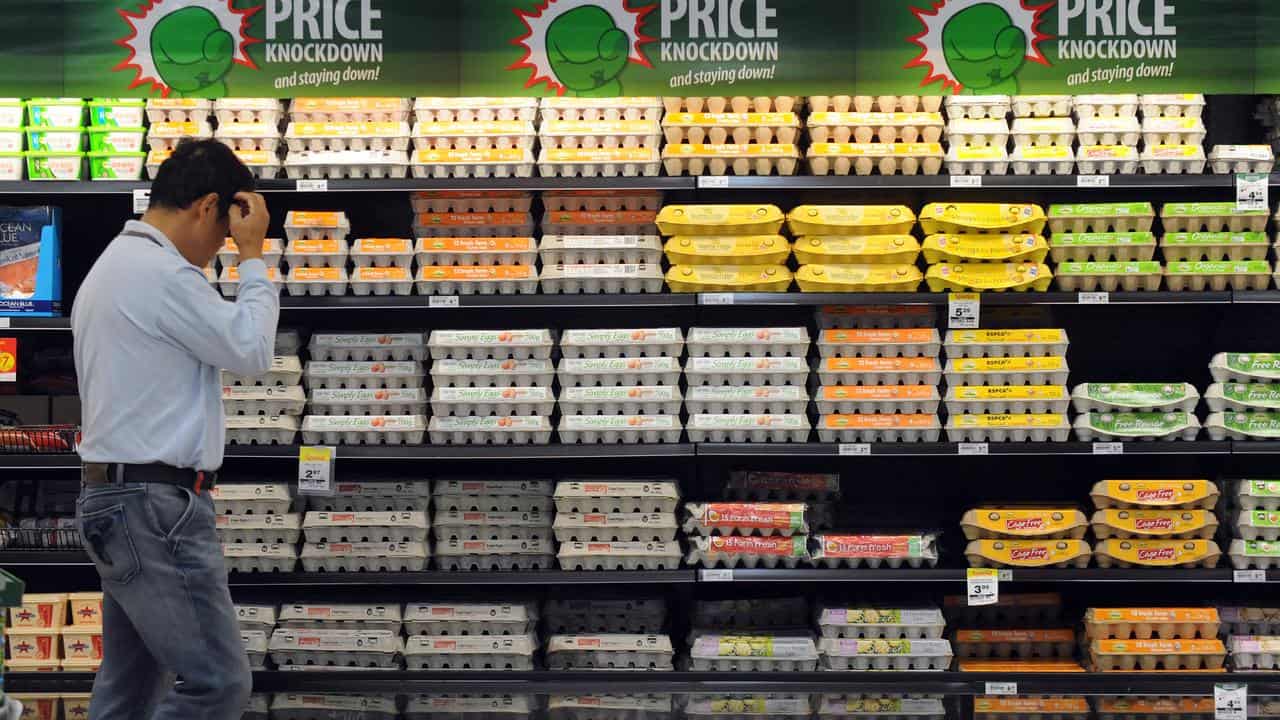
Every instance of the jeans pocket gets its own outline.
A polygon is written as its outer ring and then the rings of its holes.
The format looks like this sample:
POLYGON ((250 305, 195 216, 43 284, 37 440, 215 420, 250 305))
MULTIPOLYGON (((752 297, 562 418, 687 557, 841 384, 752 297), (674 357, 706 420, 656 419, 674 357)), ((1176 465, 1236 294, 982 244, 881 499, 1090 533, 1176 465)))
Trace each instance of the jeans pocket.
POLYGON ((158 533, 170 541, 180 533, 195 513, 197 509, 197 497, 195 493, 181 486, 159 483, 148 485, 145 503, 158 533))
POLYGON ((96 566, 103 581, 127 584, 139 573, 140 559, 128 528, 125 505, 119 504, 88 512, 82 512, 77 519, 78 528, 88 554, 96 566))

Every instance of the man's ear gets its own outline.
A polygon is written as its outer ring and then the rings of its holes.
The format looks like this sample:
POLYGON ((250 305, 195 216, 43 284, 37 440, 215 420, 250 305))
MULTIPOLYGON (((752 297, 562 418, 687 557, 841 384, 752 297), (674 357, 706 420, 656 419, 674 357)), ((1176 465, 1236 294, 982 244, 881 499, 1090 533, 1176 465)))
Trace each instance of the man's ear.
POLYGON ((213 220, 217 220, 219 215, 219 197, 217 193, 209 193, 200 198, 196 203, 198 211, 198 215, 201 219, 208 218, 213 220))

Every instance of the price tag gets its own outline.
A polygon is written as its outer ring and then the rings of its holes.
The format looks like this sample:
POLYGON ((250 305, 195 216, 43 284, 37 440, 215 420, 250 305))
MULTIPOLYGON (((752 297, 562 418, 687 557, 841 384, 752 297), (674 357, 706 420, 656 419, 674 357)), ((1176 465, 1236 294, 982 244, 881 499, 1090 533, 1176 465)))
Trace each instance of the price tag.
POLYGON ((151 189, 134 189, 132 192, 133 214, 140 215, 144 213, 148 210, 149 206, 151 189))
POLYGON ((1076 185, 1080 188, 1110 188, 1110 175, 1078 175, 1076 185))
POLYGON ((870 456, 872 452, 870 443, 840 443, 838 447, 838 456, 870 456))
POLYGON ((328 192, 327 179, 300 179, 296 181, 296 191, 301 192, 328 192))
POLYGON ((985 695, 1017 695, 1017 682, 985 682, 985 695))
POLYGON ((460 298, 457 296, 430 296, 428 302, 429 308, 460 308, 460 298))
POLYGON ((730 185, 728 176, 699 176, 696 186, 700 189, 728 189, 730 185))
POLYGON ((1077 303, 1083 305, 1096 305, 1109 304, 1109 292, 1078 292, 1077 303))
POLYGON ((1097 455, 1120 455, 1124 453, 1124 444, 1121 442, 1092 442, 1092 454, 1097 455))
POLYGON ((963 456, 969 456, 980 455, 984 456, 989 454, 989 447, 987 442, 960 442, 957 447, 957 454, 963 456))
POLYGON ((18 363, 17 357, 18 347, 18 339, 12 337, 0 338, 0 383, 17 383, 18 363))
POLYGON ((700 305, 734 305, 734 293, 704 293, 699 296, 700 305))
POLYGON ((952 175, 950 178, 950 188, 981 188, 983 184, 981 175, 952 175))
POLYGON ((1235 570, 1233 573, 1233 582, 1238 583, 1267 583, 1266 570, 1235 570))
POLYGON ((11 326, 11 318, 7 317, 0 317, 0 329, 9 329, 11 326))
POLYGON ((999 596, 999 578, 996 568, 968 568, 966 577, 967 585, 967 605, 972 606, 983 606, 997 604, 999 596))
POLYGON ((1247 720, 1247 685, 1236 683, 1216 683, 1214 687, 1214 720, 1247 720))
POLYGON ((733 581, 733 569, 705 569, 700 571, 700 580, 707 582, 729 582, 733 581))
POLYGON ((948 297, 948 329, 975 329, 979 328, 980 310, 980 295, 976 293, 950 293, 948 297))
POLYGON ((1266 211, 1269 207, 1269 175, 1262 173, 1242 173, 1235 176, 1236 212, 1253 211, 1266 211))
POLYGON ((336 448, 331 446, 304 446, 299 449, 298 483, 299 494, 307 495, 333 496, 334 490, 336 448))

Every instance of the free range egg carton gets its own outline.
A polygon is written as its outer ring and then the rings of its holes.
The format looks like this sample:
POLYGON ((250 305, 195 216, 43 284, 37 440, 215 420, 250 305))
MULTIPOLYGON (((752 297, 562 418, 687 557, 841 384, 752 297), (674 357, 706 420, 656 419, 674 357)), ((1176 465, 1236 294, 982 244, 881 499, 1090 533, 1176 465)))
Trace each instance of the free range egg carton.
POLYGON ((229 571, 246 573, 253 572, 293 572, 298 564, 298 552, 293 544, 261 544, 255 545, 240 543, 222 544, 224 562, 229 571))
POLYGON ((1104 118, 1127 117, 1135 117, 1139 107, 1139 97, 1135 94, 1084 94, 1075 96, 1073 100, 1073 108, 1080 119, 1099 117, 1104 118))
POLYGON ((347 271, 341 267, 292 267, 285 280, 286 287, 290 296, 307 296, 344 295, 347 291, 349 281, 347 271))
POLYGON ((537 158, 538 174, 543 177, 654 177, 659 175, 662 166, 661 155, 657 147, 649 147, 577 149, 543 147, 537 158))
POLYGON ((674 717, 671 697, 668 693, 647 695, 551 695, 548 701, 548 717, 554 720, 670 720, 674 717))
POLYGON ((557 481, 554 493, 557 513, 674 513, 679 503, 679 490, 674 479, 651 478, 631 480, 615 480, 586 478, 557 481))
POLYGON ((426 334, 422 333, 402 333, 384 334, 362 333, 313 333, 307 347, 311 360, 336 362, 403 361, 422 361, 425 355, 426 334))
POLYGON ((1235 671, 1267 671, 1280 669, 1280 637, 1274 636, 1264 636, 1232 635, 1229 639, 1229 647, 1231 654, 1232 666, 1235 671))
POLYGON ((1217 544, 1211 540, 1121 539, 1100 540, 1094 547, 1094 555, 1100 567, 1200 567, 1211 568, 1216 566, 1221 553, 1217 544))
POLYGON ((1270 245, 1266 233, 1258 232, 1229 233, 1225 232, 1192 233, 1166 233, 1161 240, 1161 247, 1164 258, 1169 261, 1240 261, 1253 260, 1266 261, 1270 245))
POLYGON ((323 666, 357 666, 399 669, 399 655, 404 649, 404 644, 397 632, 385 629, 363 629, 359 630, 306 628, 278 628, 272 634, 269 644, 271 659, 276 665, 323 666))
POLYGON ((538 138, 543 147, 558 149, 575 149, 657 147, 661 142, 662 130, 656 120, 602 120, 590 121, 562 120, 558 121, 544 120, 539 127, 538 138))
POLYGON ((903 567, 918 568, 926 566, 935 567, 938 560, 937 537, 936 533, 898 534, 846 534, 825 532, 813 535, 814 543, 811 560, 815 566, 856 568, 863 566, 874 568, 884 566, 894 569, 903 567))
POLYGON ((410 108, 410 99, 389 97, 342 97, 336 98, 298 97, 292 99, 289 104, 289 118, 294 122, 407 122, 410 108))
POLYGON ((1150 232, 1156 211, 1150 202, 1138 203, 1106 203, 1050 205, 1047 224, 1053 235, 1068 233, 1109 233, 1150 232))
POLYGON ((557 556, 560 568, 564 570, 586 571, 625 570, 663 570, 678 569, 682 556, 678 542, 609 541, 605 542, 565 542, 560 544, 557 556))
POLYGON ((225 435, 227 444, 254 445, 286 445, 293 444, 298 434, 298 419, 291 416, 230 416, 225 419, 225 435))
POLYGON ((757 671, 765 672, 778 671, 812 672, 818 668, 818 650, 813 638, 808 636, 764 635, 703 634, 695 639, 691 647, 688 668, 692 671, 724 671, 728 672, 757 671))
POLYGON ((426 414, 427 402, 426 391, 420 388, 386 389, 333 389, 315 388, 310 393, 310 415, 315 416, 422 416, 426 414))
POLYGON ((409 635, 443 636, 466 635, 525 635, 535 631, 538 618, 535 605, 520 603, 433 602, 429 603, 408 603, 404 610, 404 628, 409 635))
POLYGON ((1009 114, 1011 107, 1011 98, 1006 95, 983 95, 961 96, 945 96, 944 105, 949 119, 961 119, 1004 118, 1009 114))
POLYGON ((1172 118, 1198 118, 1202 115, 1206 102, 1203 94, 1195 93, 1186 93, 1182 94, 1143 94, 1139 101, 1144 117, 1153 118, 1157 117, 1172 118))
POLYGON ((685 502, 686 519, 682 528, 687 536, 739 535, 743 536, 806 535, 810 529, 807 517, 809 506, 805 503, 699 503, 685 502))
POLYGON ((415 122, 411 134, 414 150, 464 150, 513 149, 532 150, 537 135, 532 122, 516 120, 499 121, 453 121, 415 122))
POLYGON ((610 329, 567 329, 562 332, 559 341, 559 347, 564 358, 606 358, 663 356, 679 357, 685 344, 683 331, 677 327, 658 328, 610 329))
POLYGON ((424 510, 429 504, 429 480, 376 480, 344 479, 335 483, 333 496, 307 495, 307 509, 317 511, 342 512, 386 512, 424 510))
POLYGON ((556 372, 550 360, 516 360, 512 359, 462 360, 445 359, 432 362, 431 381, 437 387, 508 387, 535 386, 550 387, 556 372))
POLYGON ((356 269, 356 275, 360 275, 360 270, 398 268, 403 269, 406 276, 414 258, 414 242, 406 238, 358 238, 352 242, 349 252, 349 256, 356 269))
POLYGON ((408 150, 410 130, 409 125, 403 122, 336 122, 312 123, 295 121, 288 124, 284 136, 290 153, 305 151, 390 151, 403 152, 408 150))
POLYGON ((1191 383, 1080 383, 1071 390, 1072 406, 1077 413, 1094 412, 1168 412, 1173 411, 1194 412, 1200 397, 1199 393, 1191 383))
POLYGON ((383 179, 388 178, 403 179, 408 172, 409 160, 407 152, 392 150, 320 150, 290 151, 283 162, 289 179, 383 179))
POLYGON ((359 716, 372 720, 395 720, 397 716, 397 707, 395 695, 372 695, 294 694, 276 693, 272 698, 270 708, 270 717, 280 720, 316 720, 320 718, 359 716))
POLYGON ((942 377, 942 369, 938 359, 928 357, 900 358, 825 358, 818 364, 817 373, 821 384, 825 386, 886 385, 937 385, 942 377))
POLYGON ((1100 117, 1087 117, 1082 116, 1076 130, 1081 146, 1118 146, 1137 147, 1142 136, 1142 127, 1137 118, 1132 116, 1100 117))
POLYGON ((292 500, 288 483, 274 483, 268 482, 244 483, 227 481, 219 483, 209 490, 217 513, 242 515, 261 514, 281 514, 289 512, 292 500))
POLYGON ((415 279, 417 293, 425 295, 485 295, 536 294, 538 285, 538 271, 531 265, 494 265, 490 266, 461 266, 455 267, 421 266, 415 279))
POLYGON ((213 110, 213 101, 207 99, 189 98, 148 98, 146 104, 147 120, 152 123, 208 122, 213 110))
POLYGON ((810 342, 807 329, 803 327, 763 327, 725 328, 691 327, 688 334, 687 347, 690 358, 708 357, 712 358, 736 356, 763 357, 807 357, 810 342))
POLYGON ((1020 413, 1043 414, 1065 414, 1070 404, 1070 396, 1065 386, 1052 385, 1042 386, 966 386, 948 387, 944 402, 949 415, 960 415, 968 413, 981 414, 1009 414, 1020 413))
POLYGON ((422 543, 426 541, 429 522, 425 511, 356 511, 350 512, 308 511, 302 521, 302 527, 307 543, 409 543, 413 542, 422 543))
POLYGON ((471 123, 476 122, 514 121, 531 122, 537 117, 537 98, 505 97, 431 97, 423 96, 416 98, 413 104, 413 110, 416 121, 420 123, 445 122, 471 123))
POLYGON ((517 212, 522 213, 530 212, 534 194, 527 191, 417 191, 410 194, 411 204, 414 214, 431 213, 517 212))
POLYGON ((1028 539, 981 539, 969 541, 965 550, 965 556, 971 567, 1068 567, 1083 568, 1088 566, 1092 553, 1090 545, 1085 540, 1065 539, 1050 540, 1028 539))
POLYGON ((349 253, 349 246, 345 239, 331 238, 298 238, 289 240, 285 248, 284 257, 291 271, 306 268, 333 268, 345 272, 346 261, 349 253))
POLYGON ((502 571, 552 569, 555 565, 554 547, 551 542, 543 540, 479 540, 461 541, 449 540, 438 543, 436 547, 437 563, 442 570, 455 571, 502 571))
POLYGON ((1206 157, 1203 147, 1199 145, 1146 145, 1141 152, 1139 158, 1144 174, 1153 175, 1164 173, 1175 174, 1199 174, 1204 172, 1206 157))
POLYGON ((301 533, 301 515, 297 513, 265 514, 220 514, 215 516, 217 534, 222 543, 274 544, 297 544, 301 533))
POLYGON ((416 178, 524 178, 533 176, 534 156, 530 149, 508 148, 504 149, 476 149, 470 150, 448 149, 427 149, 415 151, 409 158, 412 175, 416 178))
POLYGON ((657 235, 542 235, 539 251, 544 266, 587 264, 659 264, 662 259, 662 241, 657 235))
POLYGON ((525 360, 549 358, 556 339, 550 329, 515 329, 511 330, 435 330, 430 333, 427 343, 433 360, 452 359, 456 360, 507 359, 525 360))
POLYGON ((824 358, 839 357, 937 357, 941 346, 937 330, 930 328, 912 329, 830 329, 821 331, 817 344, 820 356, 824 358))
POLYGON ((840 497, 839 475, 830 473, 802 473, 747 471, 734 471, 723 488, 728 499, 759 501, 793 500, 798 501, 827 502, 840 497))
POLYGON ((1204 422, 1210 438, 1216 440, 1228 439, 1237 440, 1264 440, 1280 438, 1280 412, 1270 411, 1236 412, 1211 412, 1204 422))
POLYGON ((686 362, 684 370, 686 381, 690 387, 702 385, 724 386, 763 385, 784 385, 803 386, 807 381, 809 370, 808 362, 804 357, 788 356, 760 357, 745 356, 719 357, 691 356, 686 362))
POLYGON ((401 628, 403 616, 401 607, 398 603, 388 604, 345 604, 323 603, 282 604, 279 615, 280 627, 293 628, 336 629, 384 629, 393 630, 398 634, 401 628))
POLYGON ((1239 211, 1233 202, 1206 202, 1202 203, 1166 203, 1160 209, 1161 222, 1166 232, 1262 232, 1266 231, 1269 214, 1266 210, 1252 211, 1239 211))
MULTIPOLYGON (((956 358, 1064 356, 1070 343, 1065 329, 1054 328, 1050 329, 971 330, 948 330, 943 344, 948 358, 956 358)), ((935 344, 937 334, 934 330, 935 344)))
POLYGON ((532 235, 535 223, 531 213, 426 213, 415 215, 413 229, 418 238, 453 237, 497 238, 510 237, 527 237, 532 235))
POLYGON ((1048 175, 1053 174, 1064 175, 1073 173, 1075 168, 1075 154, 1070 146, 1017 146, 1010 156, 1010 164, 1015 175, 1048 175))
POLYGON ((820 442, 829 443, 863 442, 867 443, 888 442, 936 442, 940 433, 939 417, 931 414, 828 414, 819 416, 817 432, 820 442))
POLYGON ((1257 569, 1268 570, 1274 567, 1280 567, 1280 543, 1275 543, 1262 540, 1255 540, 1233 539, 1230 543, 1228 553, 1232 566, 1237 570, 1250 569, 1257 569))
MULTIPOLYGON (((350 223, 344 211, 290 211, 286 216, 284 227, 287 239, 290 243, 300 240, 340 240, 339 250, 335 250, 330 253, 345 256, 347 252, 345 241, 350 231, 350 223)), ((342 258, 331 258, 335 262, 340 262, 342 258)), ((302 262, 287 258, 290 263, 302 262)))
POLYGON ((1245 607, 1231 606, 1218 608, 1218 612, 1221 622, 1221 630, 1223 634, 1232 635, 1273 635, 1280 634, 1280 608, 1270 607, 1245 607))
POLYGON ((1228 498, 1235 505, 1244 510, 1262 510, 1273 512, 1280 510, 1280 484, 1273 480, 1240 479, 1232 481, 1232 494, 1228 498))
POLYGON ((800 157, 798 146, 791 144, 704 144, 681 143, 665 145, 661 154, 662 165, 668 175, 675 176, 690 175, 737 176, 752 175, 769 176, 776 173, 781 176, 796 175, 800 157))
POLYGON ((1243 353, 1229 352, 1215 353, 1211 360, 1209 368, 1215 382, 1238 382, 1251 383, 1280 381, 1280 354, 1248 352, 1243 353))
POLYGON ((253 123, 272 125, 278 125, 283 111, 282 101, 272 98, 218 98, 213 100, 212 109, 219 125, 253 123))
POLYGON ((822 656, 822 668, 830 670, 859 671, 888 670, 906 671, 911 670, 927 670, 940 671, 949 669, 953 657, 951 645, 946 639, 845 639, 823 638, 819 643, 819 650, 822 656))
POLYGON ((1024 147, 1057 146, 1071 148, 1077 132, 1076 124, 1068 114, 1064 116, 1046 117, 1041 118, 1019 117, 1012 122, 1009 133, 1013 138, 1015 147, 1024 147))
POLYGON ((940 143, 812 143, 805 155, 812 175, 871 175, 877 171, 882 175, 937 175, 942 169, 945 156, 940 143))
POLYGON ((608 387, 565 387, 559 393, 558 403, 563 416, 629 415, 636 416, 665 415, 677 416, 683 403, 679 388, 674 385, 662 386, 608 387))
POLYGON ((534 265, 539 252, 539 241, 531 237, 495 237, 489 238, 467 237, 432 237, 418 239, 414 253, 420 266, 447 266, 534 265))
POLYGON ((950 142, 955 145, 979 147, 994 146, 1003 147, 1007 145, 1010 134, 1010 124, 1003 118, 984 118, 978 119, 956 118, 951 120, 947 127, 947 135, 950 142))
POLYGON ((404 572, 425 570, 429 553, 428 546, 422 542, 396 542, 312 543, 303 543, 300 557, 303 568, 308 572, 404 572))
POLYGON ((1211 607, 1170 608, 1162 607, 1134 607, 1130 608, 1088 608, 1083 619, 1088 639, 1165 639, 1213 638, 1218 637, 1221 623, 1218 611, 1211 607))
POLYGON ((312 361, 306 363, 305 372, 308 389, 393 389, 418 388, 422 387, 423 371, 422 364, 414 361, 356 362, 312 361))
POLYGON ((984 385, 993 386, 1016 385, 1065 385, 1068 380, 1069 370, 1065 357, 1043 357, 979 358, 947 358, 944 374, 949 386, 964 385, 984 385))
MULTIPOLYGON (((264 242, 262 259, 269 268, 274 267, 278 269, 279 263, 283 253, 283 241, 278 238, 265 238, 264 242)), ((237 266, 239 261, 239 254, 238 247, 233 238, 227 238, 217 254, 218 261, 223 267, 237 266)))
POLYGON ((1024 660, 1034 658, 1072 658, 1076 645, 1075 631, 1070 629, 959 629, 954 631, 953 639, 956 655, 965 658, 1019 658, 1024 660))
MULTIPOLYGON (((872 112, 812 112, 806 120, 810 141, 820 143, 841 143, 854 142, 862 144, 874 142, 887 143, 903 142, 908 143, 936 143, 941 140, 945 125, 942 115, 937 112, 890 113, 872 112)), ((785 139, 781 142, 792 142, 785 139)))
POLYGON ((808 406, 809 394, 805 388, 797 386, 742 386, 738 387, 701 385, 689 387, 684 400, 685 409, 690 415, 713 414, 803 414, 808 406))
POLYGON ((536 444, 541 445, 549 443, 552 427, 549 419, 545 416, 517 416, 505 417, 449 416, 451 417, 431 417, 428 430, 431 444, 491 444, 496 445, 519 444, 536 444))
POLYGON ((148 129, 146 138, 149 147, 153 150, 165 151, 172 152, 182 140, 188 139, 199 140, 211 138, 213 134, 212 128, 206 121, 193 121, 191 122, 154 122, 148 129))
POLYGON ((864 696, 847 696, 836 694, 823 694, 817 713, 819 718, 865 718, 877 720, 945 720, 946 711, 940 698, 931 696, 917 697, 904 695, 864 696))
POLYGON ((1215 638, 1194 640, 1093 640, 1088 649, 1093 668, 1098 671, 1154 671, 1160 669, 1168 671, 1179 670, 1222 670, 1227 651, 1223 643, 1215 638))
POLYGON ((1047 441, 1064 442, 1070 438, 1071 424, 1065 414, 968 414, 949 417, 945 428, 948 442, 1043 442, 1047 441))
POLYGON ((823 638, 842 639, 941 639, 946 626, 941 610, 935 607, 927 608, 868 608, 836 606, 825 606, 819 610, 817 622, 823 638))
POLYGON ((1219 144, 1213 146, 1207 157, 1210 170, 1217 174, 1244 173, 1269 173, 1273 170, 1275 163, 1274 153, 1270 145, 1227 145, 1219 144))
POLYGON ((610 670, 614 669, 673 670, 674 652, 668 635, 609 634, 553 635, 548 639, 546 651, 548 670, 610 670))
POLYGON ((229 415, 301 415, 306 402, 305 394, 299 385, 287 386, 225 386, 222 393, 224 410, 229 415))
POLYGON ((243 630, 260 630, 269 635, 276 625, 277 619, 277 609, 275 605, 258 605, 236 604, 235 608, 239 627, 243 630))
MULTIPOLYGON (((223 267, 217 278, 217 285, 223 296, 233 298, 238 295, 239 281, 238 267, 223 267)), ((278 268, 268 266, 266 275, 277 291, 283 290, 284 285, 282 275, 278 268)), ((206 272, 206 276, 213 283, 213 276, 206 272)))
POLYGON ((781 415, 753 414, 703 414, 688 416, 688 434, 691 442, 788 442, 801 443, 807 441, 810 430, 810 423, 804 415, 785 414, 781 415))
POLYGON ((1083 441, 1114 440, 1127 441, 1136 440, 1151 441, 1159 439, 1168 440, 1194 440, 1200 430, 1200 422, 1193 413, 1183 411, 1159 412, 1101 412, 1091 411, 1077 415, 1074 424, 1076 436, 1083 441))
POLYGON ((281 139, 279 130, 275 123, 254 122, 232 123, 220 123, 213 133, 213 137, 221 141, 230 148, 237 151, 259 151, 267 153, 275 153, 280 145, 281 139))
POLYGON ((1218 520, 1214 513, 1203 510, 1143 510, 1111 509, 1096 511, 1092 517, 1091 524, 1095 537, 1100 540, 1115 538, 1125 539, 1164 538, 1191 539, 1195 538, 1210 539, 1215 535, 1218 528, 1218 520))
POLYGON ((813 112, 870 112, 875 111, 888 113, 895 112, 938 112, 942 106, 943 98, 939 96, 891 95, 871 96, 832 95, 834 96, 808 96, 809 109, 813 112))
POLYGON ((677 358, 666 356, 637 358, 564 358, 559 361, 556 371, 562 390, 572 387, 591 387, 674 386, 678 383, 682 370, 681 363, 677 358))
POLYGON ((437 636, 415 635, 409 637, 403 650, 407 668, 413 670, 462 670, 527 671, 535 669, 533 654, 537 643, 531 634, 517 635, 501 635, 437 636))
POLYGON ((1165 117, 1145 116, 1142 122, 1141 129, 1144 144, 1150 145, 1197 145, 1203 143, 1206 133, 1205 125, 1199 117, 1165 117))
POLYGON ((677 527, 674 512, 646 513, 586 513, 557 511, 554 522, 555 539, 560 542, 671 542, 675 540, 677 527))
POLYGON ((553 235, 574 236, 598 234, 603 235, 639 235, 652 234, 655 230, 656 211, 623 211, 547 211, 542 215, 540 226, 543 233, 553 235))
POLYGON ((1165 280, 1169 289, 1175 291, 1264 290, 1270 286, 1274 269, 1269 261, 1232 261, 1187 262, 1168 262, 1165 267, 1165 280))
POLYGON ((730 143, 739 145, 785 143, 794 144, 801 133, 799 117, 793 112, 720 113, 669 112, 663 116, 661 132, 667 143, 674 144, 684 143, 721 145, 730 143))
POLYGON ((433 522, 433 534, 437 540, 538 540, 550 538, 552 517, 539 512, 519 511, 483 511, 437 510, 433 522))
POLYGON ((663 291, 664 275, 660 265, 654 264, 584 264, 544 265, 539 280, 543 294, 614 294, 658 293, 663 291))
POLYGON ((525 720, 537 708, 528 695, 463 696, 438 695, 421 695, 408 698, 403 716, 407 720, 525 720))
POLYGON ((551 415, 555 405, 555 395, 549 387, 532 386, 507 388, 456 388, 438 387, 433 390, 431 398, 432 414, 438 416, 464 416, 551 415))
POLYGON ((1056 268, 1056 281, 1059 288, 1067 292, 1113 291, 1157 291, 1163 282, 1163 270, 1158 262, 1148 261, 1138 262, 1060 262, 1056 268))

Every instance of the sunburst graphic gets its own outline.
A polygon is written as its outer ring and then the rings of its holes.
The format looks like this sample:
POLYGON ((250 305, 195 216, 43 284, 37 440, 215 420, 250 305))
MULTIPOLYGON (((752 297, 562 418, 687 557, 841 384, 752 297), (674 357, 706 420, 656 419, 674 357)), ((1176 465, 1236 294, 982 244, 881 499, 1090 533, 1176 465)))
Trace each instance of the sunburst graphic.
POLYGON ((642 45, 652 42, 656 39, 641 32, 646 16, 656 8, 656 4, 640 7, 631 7, 631 0, 542 0, 531 10, 514 9, 527 31, 509 43, 524 48, 525 55, 506 69, 511 70, 527 69, 531 73, 524 87, 531 88, 542 82, 556 95, 564 95, 569 88, 558 77, 551 61, 548 48, 548 33, 555 21, 571 11, 586 7, 597 8, 608 15, 616 29, 626 35, 628 42, 627 62, 651 68, 652 64, 643 52, 642 45))
POLYGON ((157 24, 173 13, 188 8, 202 8, 212 14, 219 26, 236 40, 231 62, 253 69, 258 68, 247 53, 248 46, 262 41, 248 35, 250 18, 262 9, 262 5, 241 9, 233 7, 234 0, 147 0, 133 12, 122 9, 117 10, 130 27, 130 33, 114 43, 129 50, 129 56, 114 67, 113 71, 132 69, 136 75, 127 88, 131 90, 149 84, 151 93, 158 90, 163 97, 168 97, 173 89, 163 79, 153 55, 152 34, 157 24))
POLYGON ((918 67, 926 67, 926 75, 921 83, 922 87, 941 80, 944 91, 961 92, 965 86, 948 64, 944 44, 944 32, 950 21, 963 11, 982 5, 995 6, 1008 15, 1011 25, 1021 31, 1025 39, 1024 60, 1047 66, 1050 64, 1039 47, 1040 43, 1053 37, 1040 31, 1039 26, 1053 2, 1036 5, 1026 0, 937 0, 927 9, 912 6, 911 10, 922 26, 922 30, 907 40, 920 47, 920 53, 904 67, 908 69, 918 67))

